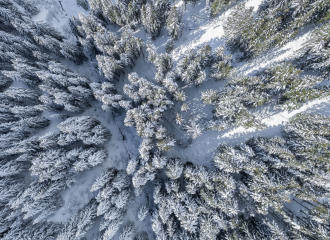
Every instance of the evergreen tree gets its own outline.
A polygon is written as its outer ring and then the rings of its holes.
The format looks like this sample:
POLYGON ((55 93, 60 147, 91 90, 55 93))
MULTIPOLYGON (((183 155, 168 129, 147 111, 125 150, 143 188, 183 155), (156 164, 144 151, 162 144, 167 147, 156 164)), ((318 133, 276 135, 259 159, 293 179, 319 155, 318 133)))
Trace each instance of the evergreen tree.
POLYGON ((162 27, 161 21, 161 17, 159 14, 160 12, 156 10, 154 5, 153 7, 153 4, 146 3, 148 4, 142 6, 141 11, 141 20, 142 24, 145 29, 146 32, 148 33, 154 38, 160 35, 161 25, 162 27))
POLYGON ((63 228, 61 232, 57 237, 56 239, 58 240, 71 239, 84 239, 85 236, 88 230, 92 228, 96 219, 96 213, 97 207, 96 200, 94 199, 93 198, 90 202, 81 209, 65 223, 63 228))
POLYGON ((59 124, 58 127, 62 132, 78 140, 82 140, 86 144, 102 144, 110 140, 111 136, 110 131, 100 124, 101 123, 97 120, 88 116, 82 117, 73 117, 66 120, 59 124))
POLYGON ((177 70, 178 72, 181 76, 183 81, 188 84, 195 83, 195 85, 200 85, 205 79, 205 74, 202 70, 206 67, 210 65, 212 62, 212 57, 211 48, 208 44, 203 46, 196 49, 192 49, 185 52, 185 56, 184 57, 178 64, 177 70))
POLYGON ((138 213, 138 217, 139 221, 143 221, 147 216, 149 212, 149 209, 147 205, 142 205, 139 209, 138 213))
POLYGON ((169 164, 168 162, 167 168, 166 175, 170 178, 174 180, 179 178, 180 177, 183 170, 183 165, 180 159, 170 159, 169 164))
POLYGON ((175 6, 171 8, 168 14, 168 16, 166 20, 166 25, 168 32, 172 39, 176 40, 182 33, 182 28, 183 26, 181 22, 181 17, 176 7, 175 6))
POLYGON ((330 40, 329 36, 330 28, 330 24, 327 23, 314 30, 312 34, 309 38, 307 42, 303 44, 302 48, 298 50, 296 54, 298 54, 297 61, 298 66, 307 70, 319 71, 324 76, 329 76, 329 60, 330 58, 328 48, 329 50, 329 44, 330 40))
POLYGON ((232 61, 230 54, 229 56, 225 56, 223 47, 219 47, 216 51, 215 57, 216 63, 213 64, 211 69, 212 71, 211 77, 215 79, 216 81, 219 80, 224 80, 225 78, 229 78, 233 76, 235 73, 235 71, 231 65, 231 61, 232 61))
POLYGON ((213 0, 211 1, 210 2, 210 13, 212 17, 214 17, 219 14, 222 10, 225 10, 234 3, 237 1, 235 0, 213 0))
POLYGON ((202 134, 202 130, 199 125, 200 124, 197 124, 194 120, 190 120, 189 123, 184 126, 184 128, 190 136, 194 139, 196 138, 202 134))
POLYGON ((128 223, 124 228, 123 226, 122 232, 119 238, 121 240, 133 240, 134 238, 134 227, 133 223, 128 223))
POLYGON ((94 94, 95 98, 99 100, 103 103, 102 108, 104 110, 110 110, 114 108, 122 107, 126 109, 130 109, 131 107, 131 102, 124 99, 122 95, 117 94, 113 84, 105 82, 101 84, 99 83, 91 83, 90 85, 94 92, 94 94))
POLYGON ((132 159, 128 162, 128 165, 126 169, 127 174, 132 175, 134 173, 139 162, 138 159, 134 158, 132 159))
MULTIPOLYGON (((108 169, 96 180, 91 189, 91 191, 95 191, 101 189, 96 198, 96 199, 99 204, 97 208, 97 216, 103 215, 100 225, 100 231, 105 230, 103 234, 101 239, 111 239, 115 236, 123 222, 126 212, 126 208, 130 203, 132 199, 131 192, 131 178, 123 171, 119 171, 115 169, 108 169)), ((128 238, 133 238, 133 226, 127 225, 123 230, 121 238, 127 237, 128 238)))
POLYGON ((86 10, 86 11, 89 10, 89 5, 88 0, 77 0, 77 5, 80 6, 86 10))
POLYGON ((252 8, 246 8, 243 4, 239 4, 228 18, 224 26, 225 33, 228 45, 233 51, 240 50, 243 54, 242 58, 250 57, 253 55, 257 55, 275 46, 282 46, 290 40, 295 37, 299 29, 309 23, 318 21, 325 18, 326 13, 330 7, 329 3, 323 0, 317 0, 310 2, 308 1, 301 0, 297 1, 270 1, 264 4, 257 13, 257 17, 253 16, 252 8))

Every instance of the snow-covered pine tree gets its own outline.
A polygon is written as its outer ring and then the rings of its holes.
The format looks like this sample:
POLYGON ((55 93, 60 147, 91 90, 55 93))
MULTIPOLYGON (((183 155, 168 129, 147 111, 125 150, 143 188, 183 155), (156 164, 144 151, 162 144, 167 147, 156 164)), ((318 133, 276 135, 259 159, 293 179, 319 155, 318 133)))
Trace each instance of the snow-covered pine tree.
POLYGON ((230 6, 238 0, 211 0, 210 2, 209 0, 210 7, 210 13, 211 17, 215 17, 217 15, 222 11, 227 9, 230 6))
POLYGON ((329 52, 329 45, 330 39, 329 35, 330 29, 330 23, 325 23, 325 24, 314 30, 312 34, 309 38, 307 42, 303 44, 302 48, 297 51, 296 53, 298 56, 296 60, 299 67, 308 70, 319 71, 324 76, 329 76, 330 72, 330 66, 329 61, 330 57, 329 52))
POLYGON ((86 10, 86 11, 89 10, 89 5, 88 0, 78 0, 76 1, 78 6, 80 6, 86 10))
POLYGON ((129 24, 137 24, 141 22, 141 13, 142 1, 138 1, 138 0, 136 1, 130 1, 127 7, 127 11, 126 20, 129 24))
POLYGON ((19 216, 12 217, 12 215, 17 215, 17 213, 14 213, 11 215, 6 216, 9 218, 13 218, 12 225, 13 223, 12 229, 11 229, 4 234, 3 239, 5 240, 16 239, 14 238, 23 239, 36 239, 45 240, 55 238, 59 231, 62 226, 62 224, 45 221, 45 222, 33 224, 31 221, 22 221, 19 216), (14 218, 17 217, 16 219, 14 218))
POLYGON ((147 232, 143 232, 145 231, 138 233, 136 236, 134 240, 149 240, 147 232))
POLYGON ((73 117, 69 118, 58 125, 58 128, 64 133, 78 140, 82 140, 86 144, 96 144, 94 145, 102 144, 110 140, 111 136, 110 131, 103 126, 101 124, 98 120, 88 116, 84 116, 82 117, 73 117))
POLYGON ((119 240, 133 240, 134 238, 135 233, 134 224, 131 222, 128 223, 123 227, 122 232, 120 235, 119 240))
MULTIPOLYGON (((97 216, 103 215, 100 226, 100 231, 105 230, 103 234, 103 239, 112 239, 114 235, 118 232, 120 226, 123 222, 126 212, 126 208, 133 198, 132 194, 132 186, 131 179, 124 171, 111 168, 103 173, 94 183, 91 189, 92 192, 101 189, 96 198, 97 202, 99 203, 97 209, 97 216)), ((132 231, 127 231, 127 234, 131 232, 132 231)), ((125 229, 124 232, 129 229, 125 229)))
POLYGON ((264 89, 269 93, 275 95, 279 95, 279 99, 281 104, 280 108, 287 110, 293 110, 299 108, 305 102, 309 100, 320 98, 327 96, 329 90, 325 87, 316 87, 314 86, 324 80, 319 77, 309 75, 299 76, 302 72, 293 66, 289 63, 283 63, 275 66, 265 72, 260 74, 261 77, 265 83, 264 89))
POLYGON ((23 82, 24 83, 29 86, 35 86, 39 84, 40 83, 40 79, 38 77, 35 72, 41 70, 37 67, 32 65, 32 64, 19 59, 15 59, 12 65, 15 70, 16 71, 2 71, 3 74, 8 77, 15 81, 23 82))
POLYGON ((159 13, 153 4, 148 3, 144 5, 143 5, 141 9, 141 21, 144 28, 146 32, 150 34, 152 37, 153 38, 157 38, 155 37, 159 36, 162 25, 161 20, 161 16, 159 16, 159 13))
POLYGON ((168 31, 168 33, 171 37, 172 39, 177 40, 182 33, 182 29, 183 25, 181 22, 181 17, 177 7, 173 6, 169 11, 166 21, 166 27, 168 31))
POLYGON ((225 78, 229 78, 233 76, 235 73, 235 71, 231 65, 231 61, 232 61, 231 55, 227 56, 224 53, 224 47, 220 47, 216 49, 214 58, 215 62, 212 66, 211 70, 212 72, 211 77, 217 81, 220 80, 224 80, 225 78))
MULTIPOLYGON (((255 119, 255 118, 247 109, 241 101, 240 103, 238 96, 235 92, 242 94, 251 94, 251 92, 247 93, 245 88, 236 87, 236 88, 229 87, 227 88, 223 88, 220 92, 212 90, 204 91, 202 94, 202 99, 205 104, 212 104, 216 106, 215 111, 214 119, 207 124, 206 129, 221 130, 225 129, 229 127, 233 124, 237 126, 243 126, 246 128, 255 127, 262 130, 265 126, 255 119)), ((261 98, 262 96, 255 94, 254 93, 253 97, 257 97, 261 98)))
POLYGON ((128 163, 126 170, 126 171, 128 175, 132 175, 136 170, 136 168, 139 162, 137 158, 132 158, 134 159, 131 159, 128 163))
POLYGON ((168 164, 167 167, 166 175, 170 178, 174 180, 179 178, 181 176, 183 169, 183 165, 180 159, 176 158, 178 159, 170 159, 168 164))
POLYGON ((82 13, 79 12, 79 18, 81 25, 82 26, 78 25, 77 28, 80 33, 84 34, 86 38, 92 38, 94 34, 95 33, 104 29, 103 23, 96 17, 93 15, 91 15, 87 16, 82 13))
POLYGON ((117 94, 114 85, 110 83, 106 82, 102 83, 102 85, 99 83, 91 83, 90 85, 94 92, 94 97, 103 103, 102 108, 105 111, 120 107, 122 107, 126 109, 127 110, 131 108, 131 102, 124 99, 125 98, 121 95, 117 94))
POLYGON ((330 9, 330 3, 324 0, 312 0, 313 3, 302 0, 300 1, 269 1, 263 4, 259 9, 256 16, 252 13, 252 8, 246 8, 244 4, 239 4, 230 15, 225 23, 224 28, 228 46, 234 51, 238 50, 244 55, 238 58, 241 60, 264 52, 270 48, 276 46, 282 46, 296 36, 299 29, 309 23, 320 21, 326 18, 327 11, 330 9))
POLYGON ((64 224, 64 226, 59 234, 56 239, 57 240, 79 239, 84 239, 88 230, 90 230, 93 226, 97 216, 96 214, 97 210, 97 203, 96 201, 93 197, 87 205, 86 205, 70 218, 69 221, 64 224))
POLYGON ((139 209, 138 213, 138 217, 139 221, 143 221, 147 216, 149 212, 149 210, 148 205, 144 204, 146 205, 142 205, 139 209))
POLYGON ((195 83, 195 85, 200 85, 205 79, 205 74, 203 73, 203 69, 207 67, 212 63, 213 57, 211 52, 211 48, 208 44, 203 46, 195 49, 191 49, 185 52, 185 56, 180 61, 178 64, 177 68, 177 72, 180 74, 183 81, 188 84, 195 83))
POLYGON ((201 135, 202 133, 202 129, 198 123, 196 123, 196 121, 192 119, 188 121, 188 123, 184 125, 184 129, 186 130, 189 135, 191 135, 192 139, 194 139, 201 135))
POLYGON ((116 78, 120 77, 121 72, 122 73, 121 69, 123 68, 120 61, 115 59, 114 57, 102 56, 103 55, 98 55, 97 54, 96 59, 98 62, 101 76, 102 75, 110 81, 111 81, 114 79, 119 80, 116 78))

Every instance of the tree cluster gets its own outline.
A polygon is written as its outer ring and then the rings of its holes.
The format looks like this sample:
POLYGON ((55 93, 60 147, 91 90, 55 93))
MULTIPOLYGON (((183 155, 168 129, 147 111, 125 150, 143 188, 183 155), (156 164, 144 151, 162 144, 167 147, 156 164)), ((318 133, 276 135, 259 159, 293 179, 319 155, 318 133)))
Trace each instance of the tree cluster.
POLYGON ((109 23, 117 25, 122 26, 128 25, 133 28, 141 21, 141 8, 145 1, 141 0, 134 0, 130 1, 130 0, 121 1, 99 0, 88 0, 92 12, 91 14, 96 16, 101 19, 109 23))
POLYGON ((307 41, 297 52, 298 57, 296 59, 295 63, 298 67, 306 70, 310 70, 319 72, 326 77, 330 76, 330 56, 329 52, 330 46, 330 23, 328 22, 313 31, 311 35, 307 41))
POLYGON ((141 11, 141 21, 144 28, 147 33, 148 33, 154 38, 160 35, 161 28, 165 25, 168 13, 171 7, 170 6, 170 1, 168 0, 156 0, 146 4, 142 6, 141 11))
POLYGON ((1 161, 0 177, 2 197, 1 198, 1 216, 2 226, 0 234, 6 239, 13 239, 13 235, 23 239, 36 234, 40 234, 39 239, 46 239, 50 236, 53 236, 58 230, 57 224, 51 223, 47 223, 48 231, 41 223, 50 215, 63 205, 63 201, 59 192, 71 186, 75 181, 75 175, 82 171, 88 170, 104 161, 107 156, 107 151, 103 148, 93 144, 101 145, 110 139, 110 132, 105 128, 95 119, 88 117, 80 117, 70 118, 58 125, 61 131, 55 132, 50 132, 40 137, 33 136, 29 137, 32 132, 39 128, 46 127, 50 121, 42 117, 32 117, 19 120, 20 124, 15 128, 16 122, 11 123, 12 128, 3 128, 1 146, 2 152, 0 157, 1 161), (71 148, 72 143, 79 143, 80 140, 85 144, 80 147, 71 148), (23 178, 23 175, 30 172, 32 176, 37 176, 37 179, 28 177, 23 178))
POLYGON ((330 206, 328 202, 321 199, 329 195, 329 163, 328 158, 329 150, 328 146, 329 138, 329 118, 321 115, 297 114, 283 129, 283 138, 278 137, 270 138, 251 138, 246 142, 233 147, 226 145, 220 145, 214 157, 215 170, 210 170, 203 166, 194 165, 189 162, 183 165, 175 161, 169 164, 169 168, 175 167, 166 173, 169 179, 162 183, 156 181, 154 191, 154 202, 156 209, 152 216, 152 227, 157 239, 217 239, 221 238, 230 239, 328 239, 330 232, 328 222, 330 215, 330 206), (288 203, 293 202, 297 203, 301 210, 289 210, 288 203))
MULTIPOLYGON (((98 239, 107 240, 111 240, 117 233, 124 221, 124 218, 126 214, 126 207, 131 203, 134 198, 132 187, 132 181, 130 177, 122 170, 117 170, 114 168, 109 168, 100 175, 95 181, 91 188, 91 192, 100 190, 95 198, 98 204, 96 211, 96 216, 103 216, 99 227, 100 235, 98 239)), ((122 232, 119 239, 125 240, 129 239, 133 240, 135 233, 133 225, 130 223, 123 227, 122 232)))
POLYGON ((77 18, 73 24, 74 30, 79 38, 79 40, 86 50, 95 55, 98 62, 98 66, 101 75, 103 75, 107 80, 111 81, 115 79, 119 80, 120 75, 124 74, 123 70, 130 65, 131 68, 135 65, 133 60, 139 57, 142 51, 143 44, 141 39, 134 36, 129 29, 124 29, 122 32, 120 37, 116 34, 107 30, 102 22, 98 18, 93 15, 86 16, 79 12, 79 21, 77 18))
POLYGON ((245 7, 244 3, 237 6, 226 21, 224 27, 226 39, 228 47, 235 51, 239 50, 242 54, 239 58, 241 60, 264 52, 273 47, 282 46, 294 37, 298 32, 298 30, 310 23, 315 23, 325 18, 330 6, 329 2, 325 0, 297 0, 299 1, 291 0, 267 0, 259 8, 256 16, 254 16, 252 7, 248 8, 245 7))
MULTIPOLYGON (((32 43, 37 44, 45 50, 53 52, 59 56, 62 56, 71 60, 77 64, 80 64, 87 59, 86 58, 82 51, 80 47, 72 43, 66 39, 58 32, 53 28, 47 24, 40 22, 32 20, 31 16, 24 13, 19 10, 12 2, 8 1, 4 1, 4 3, 0 3, 0 16, 4 31, 14 30, 26 38, 25 42, 30 43, 30 47, 34 47, 32 43)), ((17 2, 27 3, 27 1, 19 1, 17 2)))
POLYGON ((174 6, 169 10, 168 15, 166 21, 166 26, 168 33, 168 34, 171 38, 168 42, 166 46, 166 52, 168 53, 172 51, 174 47, 174 41, 178 39, 181 35, 182 36, 183 27, 183 23, 181 23, 182 13, 181 14, 177 8, 177 7, 174 6))
POLYGON ((214 119, 209 122, 207 128, 221 130, 225 129, 233 125, 240 126, 247 128, 254 127, 263 129, 265 126, 256 120, 254 116, 250 113, 249 109, 264 105, 272 100, 278 103, 280 108, 284 110, 293 110, 299 108, 307 101, 328 96, 328 88, 324 86, 315 86, 323 80, 322 78, 310 75, 302 75, 302 71, 296 68, 291 63, 282 63, 257 74, 257 76, 250 77, 244 76, 234 76, 224 87, 219 90, 207 90, 202 93, 202 99, 205 104, 211 104, 215 106, 214 119))
POLYGON ((194 83, 196 86, 201 85, 202 82, 206 81, 206 72, 202 70, 211 65, 213 59, 214 61, 211 47, 209 45, 205 45, 198 48, 187 50, 184 56, 178 64, 177 69, 178 74, 181 76, 182 81, 186 83, 186 84, 190 84, 194 83))
POLYGON ((142 137, 143 139, 139 150, 141 159, 140 164, 140 169, 134 174, 133 181, 134 187, 138 188, 146 184, 147 180, 151 180, 154 178, 156 169, 160 169, 164 167, 164 157, 159 152, 155 153, 155 148, 162 152, 171 150, 174 145, 175 141, 167 132, 167 130, 162 123, 162 118, 164 113, 167 109, 172 107, 173 102, 167 98, 165 89, 155 85, 145 79, 139 77, 136 73, 131 73, 128 78, 131 84, 124 85, 124 91, 133 101, 135 106, 127 111, 125 122, 125 126, 134 126, 138 136, 142 137))
POLYGON ((233 5, 233 4, 237 2, 237 0, 211 0, 210 2, 209 0, 210 13, 211 17, 214 17, 224 10, 229 9, 227 8, 233 5))

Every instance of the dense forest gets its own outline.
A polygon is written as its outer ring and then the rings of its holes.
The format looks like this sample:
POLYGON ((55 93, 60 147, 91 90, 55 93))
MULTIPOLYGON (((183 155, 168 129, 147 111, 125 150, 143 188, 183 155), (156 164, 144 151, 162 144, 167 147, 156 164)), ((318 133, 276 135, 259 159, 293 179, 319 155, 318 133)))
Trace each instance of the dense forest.
POLYGON ((100 0, 0 0, 0 239, 7 240, 31 239, 50 240, 152 240, 216 240, 220 239, 233 240, 271 239, 276 240, 330 240, 330 118, 329 114, 330 78, 330 0, 324 0, 100 0), (277 59, 276 51, 285 51, 290 45, 299 45, 284 58, 256 68, 247 74, 243 68, 266 58, 277 59), (269 122, 275 118, 276 124, 269 122))

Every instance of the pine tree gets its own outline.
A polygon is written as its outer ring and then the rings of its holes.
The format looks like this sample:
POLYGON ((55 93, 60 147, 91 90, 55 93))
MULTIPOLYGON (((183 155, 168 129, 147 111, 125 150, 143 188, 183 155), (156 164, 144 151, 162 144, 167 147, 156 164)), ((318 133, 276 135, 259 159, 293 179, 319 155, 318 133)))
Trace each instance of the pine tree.
POLYGON ((149 240, 147 232, 141 232, 137 234, 134 240, 149 240))
POLYGON ((119 238, 119 240, 133 240, 134 238, 135 233, 134 228, 134 227, 133 223, 130 222, 123 227, 122 232, 119 238))
POLYGON ((102 144, 110 140, 111 136, 111 132, 101 125, 99 121, 88 116, 83 116, 85 117, 73 117, 66 120, 58 125, 58 127, 63 133, 81 140, 86 144, 102 144))
MULTIPOLYGON (((131 192, 131 178, 123 171, 119 171, 113 168, 111 168, 106 171, 99 177, 97 179, 92 186, 91 191, 95 191, 101 189, 96 198, 97 202, 99 202, 97 209, 97 216, 103 215, 100 225, 100 231, 106 229, 101 239, 112 239, 119 229, 123 222, 126 211, 125 209, 132 199, 131 192)), ((130 227, 124 228, 123 233, 123 237, 133 237, 132 228, 130 227)))
POLYGON ((199 125, 200 124, 197 124, 194 120, 190 120, 189 123, 184 126, 184 128, 187 132, 188 134, 192 136, 193 140, 194 139, 196 138, 202 134, 202 130, 199 125))
POLYGON ((181 17, 176 7, 175 6, 171 8, 168 14, 168 16, 166 20, 166 25, 168 32, 172 39, 177 40, 182 33, 182 28, 183 26, 181 22, 181 17))
POLYGON ((26 63, 22 61, 21 62, 16 60, 12 65, 15 69, 17 71, 2 71, 3 74, 8 77, 15 81, 19 81, 24 83, 29 86, 35 86, 40 83, 40 80, 35 73, 35 72, 39 70, 39 69, 26 63))
POLYGON ((330 39, 329 40, 330 24, 327 23, 314 30, 307 42, 303 44, 302 48, 296 52, 297 56, 297 60, 298 66, 307 70, 312 70, 321 72, 323 76, 329 76, 329 59, 330 57, 328 51, 329 47, 328 47, 330 39))
POLYGON ((81 209, 64 224, 64 227, 59 235, 58 235, 56 239, 58 240, 71 239, 83 239, 85 236, 88 230, 92 228, 96 219, 96 213, 97 205, 95 199, 92 199, 90 202, 81 209))
POLYGON ((77 0, 77 5, 82 7, 83 8, 87 11, 89 9, 89 5, 88 0, 77 0))
POLYGON ((149 209, 147 205, 142 205, 139 209, 138 213, 138 217, 139 221, 143 221, 147 216, 149 212, 149 209))
POLYGON ((79 19, 81 23, 81 26, 77 26, 78 31, 84 34, 88 38, 92 38, 94 34, 94 33, 102 31, 104 28, 102 24, 99 19, 98 19, 93 15, 91 15, 87 16, 81 13, 79 13, 79 19))
POLYGON ((127 174, 132 175, 134 173, 139 162, 138 159, 134 158, 132 159, 128 162, 128 165, 126 169, 127 174))
POLYGON ((210 2, 210 13, 212 17, 214 17, 219 14, 222 10, 225 10, 234 3, 237 2, 234 0, 214 0, 210 2))
POLYGON ((161 20, 159 14, 159 13, 152 4, 147 3, 147 4, 142 6, 141 11, 141 20, 142 24, 144 27, 146 32, 148 33, 154 38, 158 36, 159 36, 160 32, 161 24, 161 20))
POLYGON ((24 88, 20 88, 12 87, 8 89, 5 92, 6 95, 14 99, 15 100, 23 102, 38 103, 39 92, 35 90, 24 88))
POLYGON ((60 45, 61 49, 60 52, 63 56, 79 65, 80 64, 87 60, 86 56, 84 55, 82 51, 79 47, 72 44, 68 41, 67 40, 63 40, 62 44, 61 42, 60 45))
POLYGON ((168 162, 166 174, 169 178, 174 179, 174 180, 179 178, 180 177, 183 170, 183 165, 180 159, 170 159, 169 164, 168 162))
POLYGON ((206 77, 202 70, 206 67, 210 65, 212 63, 212 59, 211 48, 208 44, 203 46, 196 49, 192 49, 185 52, 185 56, 184 57, 178 64, 177 70, 180 75, 181 73, 182 80, 186 83, 188 84, 195 83, 195 85, 199 85, 204 81, 206 77))
POLYGON ((90 85, 94 92, 94 97, 102 102, 103 102, 102 109, 106 111, 106 110, 110 110, 114 108, 122 107, 126 109, 130 109, 131 107, 131 102, 124 99, 122 95, 117 94, 113 84, 106 82, 105 82, 101 84, 97 83, 91 83, 90 85))
POLYGON ((233 76, 235 74, 235 70, 232 69, 231 62, 232 60, 230 54, 229 56, 225 56, 223 47, 219 47, 216 51, 215 57, 217 62, 212 65, 212 72, 211 77, 215 79, 216 80, 224 80, 225 78, 229 78, 233 76))

